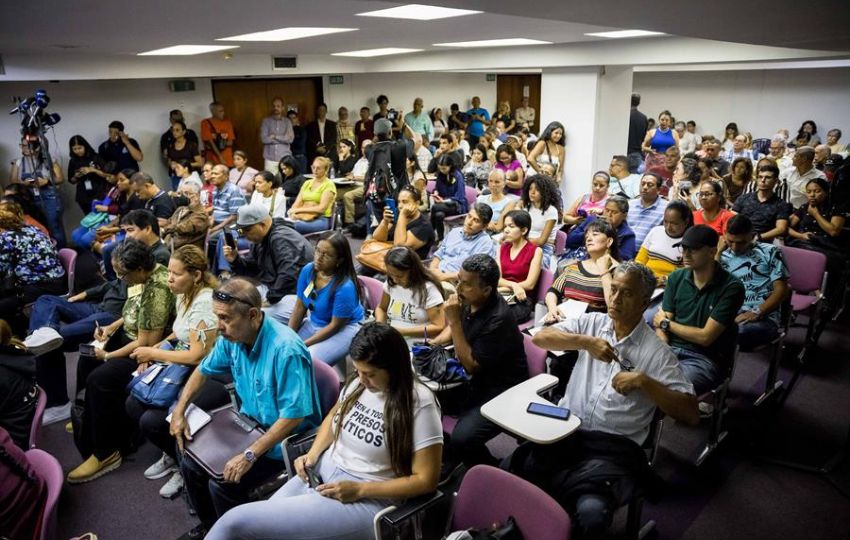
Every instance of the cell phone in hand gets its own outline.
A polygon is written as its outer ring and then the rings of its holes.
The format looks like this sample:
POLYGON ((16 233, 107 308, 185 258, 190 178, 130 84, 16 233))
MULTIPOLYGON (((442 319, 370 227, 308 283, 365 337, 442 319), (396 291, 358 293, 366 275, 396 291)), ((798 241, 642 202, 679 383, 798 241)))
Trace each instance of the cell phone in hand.
POLYGON ((318 474, 313 467, 305 467, 305 472, 308 478, 309 486, 314 489, 323 483, 322 477, 318 474))
POLYGON ((393 219, 394 221, 398 219, 398 207, 397 203, 394 199, 390 198, 385 199, 385 204, 393 213, 393 219))
POLYGON ((237 245, 236 240, 232 231, 224 231, 225 238, 225 242, 232 250, 237 251, 237 245))
POLYGON ((94 357, 95 355, 95 347, 90 344, 81 344, 79 347, 79 353, 81 356, 94 357))
POLYGON ((570 416, 570 409, 534 402, 530 402, 527 408, 527 413, 563 420, 568 420, 570 416))

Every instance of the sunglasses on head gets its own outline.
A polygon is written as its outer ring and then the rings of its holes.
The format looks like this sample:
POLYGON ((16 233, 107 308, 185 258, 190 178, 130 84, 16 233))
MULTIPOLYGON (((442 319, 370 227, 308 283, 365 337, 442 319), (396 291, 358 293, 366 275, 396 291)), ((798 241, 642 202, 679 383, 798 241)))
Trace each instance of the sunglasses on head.
POLYGON ((213 296, 214 300, 224 303, 230 304, 235 301, 240 302, 250 307, 256 307, 246 300, 225 292, 217 290, 213 292, 213 296))

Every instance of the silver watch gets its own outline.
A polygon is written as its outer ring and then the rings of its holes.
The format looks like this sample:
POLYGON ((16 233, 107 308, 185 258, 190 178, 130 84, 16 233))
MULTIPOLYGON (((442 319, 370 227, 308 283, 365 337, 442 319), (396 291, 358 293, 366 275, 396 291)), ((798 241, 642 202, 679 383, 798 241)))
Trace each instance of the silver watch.
POLYGON ((254 453, 251 449, 246 449, 243 454, 245 458, 249 463, 253 463, 255 461, 256 457, 254 453))

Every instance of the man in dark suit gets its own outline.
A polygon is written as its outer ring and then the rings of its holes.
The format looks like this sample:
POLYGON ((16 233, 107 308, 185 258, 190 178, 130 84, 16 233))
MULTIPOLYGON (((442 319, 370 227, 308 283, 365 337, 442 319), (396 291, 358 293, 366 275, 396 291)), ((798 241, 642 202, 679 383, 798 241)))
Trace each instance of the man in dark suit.
POLYGON ((337 127, 336 122, 327 119, 327 104, 321 103, 317 109, 317 119, 307 124, 306 129, 308 166, 310 166, 315 158, 319 156, 327 157, 333 160, 336 153, 337 135, 337 127))

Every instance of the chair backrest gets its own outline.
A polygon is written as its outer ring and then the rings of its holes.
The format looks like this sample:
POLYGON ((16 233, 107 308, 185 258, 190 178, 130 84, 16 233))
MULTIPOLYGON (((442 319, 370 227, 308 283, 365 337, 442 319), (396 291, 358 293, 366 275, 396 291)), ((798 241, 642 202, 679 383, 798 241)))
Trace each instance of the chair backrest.
POLYGON ((554 248, 554 254, 556 257, 561 255, 566 252, 567 233, 561 230, 557 230, 554 248))
POLYGON ((541 269, 541 272, 538 278, 537 289, 537 296, 536 301, 539 303, 545 303, 545 297, 548 291, 551 287, 554 281, 555 277, 554 273, 550 270, 546 269, 541 269))
POLYGON ((758 157, 758 154, 768 154, 771 140, 767 138, 760 138, 752 140, 752 149, 755 157, 758 157))
POLYGON ((35 412, 31 426, 29 440, 29 448, 37 448, 43 417, 47 401, 46 394, 43 389, 37 386, 37 400, 35 412))
POLYGON ((451 523, 451 530, 461 530, 471 528, 489 528, 495 523, 503 524, 512 516, 524 538, 538 540, 569 540, 571 530, 570 519, 565 510, 553 499, 538 487, 512 474, 488 465, 477 465, 470 469, 464 477, 458 491, 451 523))
POLYGON ((373 278, 365 276, 357 276, 365 293, 368 307, 374 311, 380 303, 383 295, 383 283, 373 278))
POLYGON ((57 514, 58 500, 63 486, 64 478, 62 468, 57 459, 43 450, 37 449, 31 449, 26 452, 27 459, 38 475, 45 480, 47 491, 47 497, 42 522, 40 540, 54 540, 57 535, 57 514))
POLYGON ((322 418, 329 413, 338 400, 340 390, 340 384, 339 377, 333 367, 318 359, 313 359, 313 368, 319 395, 322 418))
POLYGON ((436 187, 436 181, 434 180, 427 180, 426 185, 426 193, 431 194, 435 191, 436 187))
POLYGON ((822 253, 805 249, 783 246, 781 248, 789 273, 789 285, 792 291, 802 294, 808 294, 822 287, 827 260, 826 256, 822 253))
POLYGON ((475 187, 467 186, 465 188, 465 196, 470 210, 475 203, 477 199, 478 195, 478 191, 475 187))
POLYGON ((75 274, 75 270, 77 257, 77 253, 75 250, 67 248, 61 248, 58 253, 59 258, 62 265, 65 270, 68 280, 68 294, 74 294, 75 274))
POLYGON ((523 337, 524 347, 527 363, 529 377, 533 377, 539 374, 546 372, 546 365, 547 351, 533 344, 532 338, 530 335, 523 333, 523 337))

